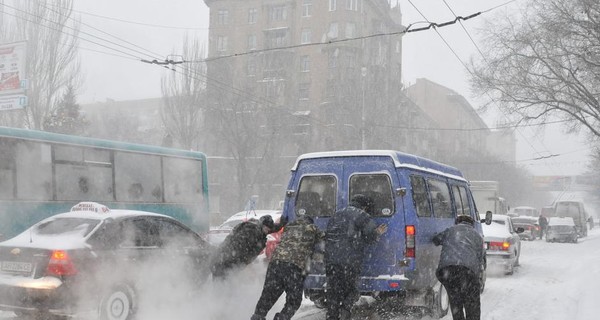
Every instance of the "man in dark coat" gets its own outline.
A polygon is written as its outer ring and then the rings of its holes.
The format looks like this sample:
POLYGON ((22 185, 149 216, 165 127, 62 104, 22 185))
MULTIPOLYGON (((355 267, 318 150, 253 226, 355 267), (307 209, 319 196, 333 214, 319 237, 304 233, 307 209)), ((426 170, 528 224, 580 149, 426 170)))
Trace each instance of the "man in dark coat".
POLYGON ((543 235, 545 235, 547 229, 548 223, 548 221, 546 217, 542 214, 541 213, 538 219, 538 222, 540 226, 540 239, 542 239, 543 235))
POLYGON ((281 295, 282 293, 286 292, 286 302, 282 310, 274 316, 274 320, 290 320, 300 306, 302 301, 303 285, 305 277, 305 270, 308 260, 312 254, 316 243, 322 239, 324 235, 314 224, 311 217, 301 214, 298 218, 285 226, 280 242, 277 246, 268 267, 264 284, 261 296, 257 304, 251 320, 264 320, 266 315, 281 295))
POLYGON ((474 219, 467 215, 460 215, 456 218, 455 225, 434 236, 432 241, 436 245, 442 245, 442 249, 436 275, 438 279, 446 289, 449 298, 452 316, 454 320, 480 320, 480 277, 485 265, 485 253, 483 237, 474 229, 474 219))
POLYGON ((338 211, 329 219, 325 236, 325 256, 327 285, 326 292, 327 320, 350 319, 351 309, 359 294, 357 287, 364 255, 364 250, 367 245, 377 241, 378 237, 387 230, 387 225, 383 224, 378 227, 367 212, 373 205, 373 200, 364 195, 356 194, 352 198, 348 207, 338 211))
POLYGON ((250 264, 260 253, 265 248, 268 234, 279 230, 282 225, 276 226, 271 216, 265 215, 258 220, 252 219, 238 224, 226 238, 216 251, 212 258, 211 267, 211 271, 214 279, 223 279, 229 271, 237 267, 241 267, 250 264))

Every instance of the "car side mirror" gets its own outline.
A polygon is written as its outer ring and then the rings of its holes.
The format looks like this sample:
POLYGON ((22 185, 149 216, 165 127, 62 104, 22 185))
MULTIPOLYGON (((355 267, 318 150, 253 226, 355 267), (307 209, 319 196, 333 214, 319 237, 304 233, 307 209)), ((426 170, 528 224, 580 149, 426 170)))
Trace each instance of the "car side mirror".
POLYGON ((486 225, 490 225, 492 222, 492 212, 488 211, 487 210, 485 217, 485 219, 483 219, 479 222, 482 222, 486 224, 486 225))

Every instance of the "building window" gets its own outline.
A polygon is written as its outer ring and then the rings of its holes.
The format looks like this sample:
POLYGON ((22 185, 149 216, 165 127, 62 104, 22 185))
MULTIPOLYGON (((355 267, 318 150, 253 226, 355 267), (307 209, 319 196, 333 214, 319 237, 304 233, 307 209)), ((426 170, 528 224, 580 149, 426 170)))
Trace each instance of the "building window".
POLYGON ((308 83, 301 83, 299 86, 299 100, 309 100, 309 92, 310 84, 308 83))
POLYGON ((337 66, 338 55, 336 51, 330 51, 328 57, 328 67, 331 68, 336 68, 337 66))
POLYGON ((271 6, 269 9, 270 16, 269 14, 270 20, 271 22, 276 21, 285 21, 287 18, 287 13, 286 6, 282 5, 277 5, 275 6, 271 6))
POLYGON ((217 41, 217 51, 219 52, 223 52, 227 51, 227 37, 225 36, 218 36, 217 41))
POLYGON ((346 23, 345 33, 345 37, 348 38, 352 38, 356 37, 356 24, 351 22, 347 22, 349 23, 346 23))
POLYGON ((255 76, 256 74, 257 69, 256 60, 254 57, 250 57, 248 60, 247 69, 247 76, 252 77, 250 76, 255 76))
POLYGON ((270 49, 271 48, 276 48, 285 46, 289 45, 288 40, 288 31, 286 30, 278 30, 270 32, 269 32, 267 36, 267 43, 270 49))
POLYGON ((312 0, 303 0, 302 9, 302 17, 308 17, 312 16, 312 0))
POLYGON ((249 24, 253 24, 257 23, 257 19, 258 11, 256 8, 252 8, 248 10, 248 22, 249 24))
POLYGON ((305 55, 301 57, 301 72, 309 72, 310 70, 310 56, 306 55, 305 55))
POLYGON ((307 44, 311 43, 311 30, 309 29, 303 29, 301 35, 301 44, 307 44))
POLYGON ((336 93, 335 82, 336 81, 332 79, 328 79, 326 85, 326 96, 329 97, 335 97, 336 93))
POLYGON ((228 10, 223 9, 219 9, 218 11, 218 15, 217 24, 220 25, 227 25, 228 23, 228 10))
POLYGON ((346 0, 346 8, 347 10, 358 11, 358 0, 346 0))
POLYGON ((328 34, 327 34, 330 39, 334 39, 338 37, 338 23, 336 22, 332 22, 331 24, 330 22, 329 30, 328 34))
POLYGON ((337 7, 337 0, 329 0, 329 11, 336 11, 337 7))
POLYGON ((256 35, 249 35, 248 38, 248 49, 251 50, 256 50, 257 48, 257 40, 256 35))

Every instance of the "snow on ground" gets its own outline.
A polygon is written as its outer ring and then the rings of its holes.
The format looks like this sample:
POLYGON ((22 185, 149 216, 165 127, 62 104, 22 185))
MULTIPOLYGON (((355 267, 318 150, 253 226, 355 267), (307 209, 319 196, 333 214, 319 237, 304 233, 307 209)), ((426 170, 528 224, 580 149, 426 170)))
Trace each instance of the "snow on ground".
MULTIPOLYGON (((516 269, 514 274, 509 276, 490 270, 485 291, 481 297, 482 305, 482 319, 487 320, 523 319, 532 320, 593 320, 600 319, 600 227, 589 231, 589 236, 580 240, 579 244, 565 243, 548 243, 544 240, 522 241, 521 266, 516 269)), ((262 289, 264 279, 265 265, 261 263, 256 263, 222 283, 208 283, 202 292, 187 295, 187 299, 178 297, 176 302, 155 301, 142 303, 137 319, 146 320, 171 319, 234 320, 242 320, 249 319, 262 289)), ((325 310, 317 309, 309 300, 305 300, 294 319, 313 320, 325 320, 325 310)), ((353 319, 384 319, 395 320, 418 319, 421 317, 398 314, 384 317, 362 312, 353 319)), ((273 315, 282 308, 284 299, 280 299, 267 318, 272 319, 273 315)), ((11 312, 0 312, 0 319, 17 319, 11 312)), ((452 316, 448 315, 443 320, 450 320, 452 316)), ((362 298, 363 303, 371 300, 362 298)))

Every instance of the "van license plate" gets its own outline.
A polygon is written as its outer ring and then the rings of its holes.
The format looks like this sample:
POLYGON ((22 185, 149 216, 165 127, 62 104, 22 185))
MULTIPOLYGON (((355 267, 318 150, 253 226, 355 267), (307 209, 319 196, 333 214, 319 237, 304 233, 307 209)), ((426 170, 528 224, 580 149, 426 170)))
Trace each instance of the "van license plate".
POLYGON ((2 271, 15 272, 25 272, 27 273, 32 271, 32 263, 25 262, 3 261, 1 263, 1 269, 2 271))

